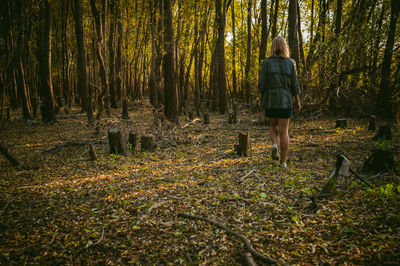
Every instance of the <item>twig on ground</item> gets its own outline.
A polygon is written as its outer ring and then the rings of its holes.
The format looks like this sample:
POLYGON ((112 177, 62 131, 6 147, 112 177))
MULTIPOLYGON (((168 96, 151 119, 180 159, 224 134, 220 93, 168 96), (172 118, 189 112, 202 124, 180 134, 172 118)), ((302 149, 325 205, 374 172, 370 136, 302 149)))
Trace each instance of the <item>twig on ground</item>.
POLYGON ((250 243, 249 240, 242 235, 230 229, 224 225, 220 223, 204 217, 189 214, 185 213, 178 213, 178 216, 193 220, 200 220, 211 224, 220 228, 224 230, 229 234, 237 237, 241 239, 245 246, 248 251, 256 258, 266 263, 287 265, 283 263, 274 259, 267 257, 256 251, 250 243))
POLYGON ((250 171, 245 175, 241 178, 239 179, 242 181, 244 181, 245 177, 246 178, 256 170, 254 169, 253 169, 250 171))
POLYGON ((351 169, 349 169, 352 174, 354 175, 364 183, 372 189, 374 188, 366 181, 362 178, 350 168, 351 169))

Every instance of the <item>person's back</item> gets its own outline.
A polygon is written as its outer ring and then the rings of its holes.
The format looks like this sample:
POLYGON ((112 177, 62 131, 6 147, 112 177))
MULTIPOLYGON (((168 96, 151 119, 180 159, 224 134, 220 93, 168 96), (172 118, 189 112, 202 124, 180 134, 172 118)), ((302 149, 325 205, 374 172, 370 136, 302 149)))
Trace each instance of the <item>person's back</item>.
POLYGON ((259 105, 264 107, 266 116, 270 119, 270 134, 272 142, 272 159, 279 160, 282 167, 286 167, 286 163, 289 143, 289 138, 288 131, 290 118, 292 117, 292 98, 296 99, 296 109, 298 112, 301 108, 300 99, 299 100, 300 89, 298 84, 295 65, 293 60, 289 58, 289 51, 286 42, 283 38, 278 36, 271 42, 271 56, 263 60, 258 86, 259 100, 259 105), (278 145, 277 147, 278 133, 280 138, 281 150, 281 157, 278 156, 278 145))

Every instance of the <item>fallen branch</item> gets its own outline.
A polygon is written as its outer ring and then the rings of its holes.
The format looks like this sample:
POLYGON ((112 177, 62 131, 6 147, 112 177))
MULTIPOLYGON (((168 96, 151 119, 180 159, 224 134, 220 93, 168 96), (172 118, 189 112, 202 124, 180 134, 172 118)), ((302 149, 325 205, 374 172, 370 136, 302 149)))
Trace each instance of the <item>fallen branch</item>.
POLYGON ((278 264, 285 265, 285 264, 281 262, 271 258, 269 258, 256 251, 250 243, 249 240, 242 235, 234 231, 233 231, 224 225, 222 224, 207 218, 199 216, 189 214, 185 213, 178 213, 178 216, 193 220, 200 220, 211 224, 220 228, 224 230, 229 234, 234 236, 240 238, 244 244, 246 248, 255 258, 260 260, 266 263, 273 264, 278 264))
POLYGON ((373 189, 372 185, 371 185, 366 181, 362 178, 350 168, 350 170, 349 168, 350 172, 363 182, 365 184, 371 188, 372 189, 373 189))
POLYGON ((42 153, 46 153, 57 152, 62 149, 68 147, 78 146, 82 146, 90 144, 103 144, 107 143, 107 141, 102 139, 98 140, 76 140, 70 141, 60 144, 57 145, 53 147, 42 151, 42 153))
POLYGON ((0 143, 0 152, 4 155, 6 159, 10 161, 10 162, 13 166, 17 166, 21 164, 9 153, 7 149, 4 145, 0 143))

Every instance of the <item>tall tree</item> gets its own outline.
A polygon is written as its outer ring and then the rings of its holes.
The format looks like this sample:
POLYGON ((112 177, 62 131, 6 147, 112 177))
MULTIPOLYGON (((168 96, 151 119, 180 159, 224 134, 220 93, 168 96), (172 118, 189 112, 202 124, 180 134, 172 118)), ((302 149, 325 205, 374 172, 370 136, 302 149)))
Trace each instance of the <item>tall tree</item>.
POLYGON ((231 8, 232 28, 232 82, 233 96, 236 96, 237 94, 237 89, 236 70, 236 32, 235 13, 235 4, 234 6, 235 1, 232 1, 231 8))
POLYGON ((297 66, 299 66, 299 53, 298 49, 297 28, 297 0, 289 0, 288 21, 288 37, 289 45, 291 56, 295 61, 297 66))
POLYGON ((215 67, 218 93, 218 106, 220 113, 227 113, 227 88, 226 83, 225 52, 225 40, 226 18, 226 11, 230 4, 232 0, 215 0, 216 14, 216 19, 218 31, 216 45, 215 49, 216 63, 216 69, 215 67))
POLYGON ((251 15, 252 5, 252 1, 248 0, 247 15, 247 49, 246 56, 245 77, 245 92, 246 102, 250 104, 250 78, 251 58, 251 23, 252 19, 251 15))
POLYGON ((81 0, 74 0, 73 8, 73 12, 75 23, 75 32, 77 44, 78 51, 77 60, 78 87, 84 109, 86 112, 89 123, 91 123, 93 119, 92 100, 89 96, 88 83, 87 67, 87 63, 85 53, 85 48, 82 13, 81 0))
POLYGON ((51 0, 45 0, 43 8, 44 20, 43 30, 41 32, 42 40, 38 42, 42 45, 38 46, 39 51, 38 54, 40 83, 40 94, 42 102, 41 111, 42 115, 42 119, 45 123, 56 121, 55 104, 53 90, 52 78, 51 69, 51 0))
MULTIPOLYGON (((105 56, 105 37, 103 36, 104 32, 104 28, 105 22, 101 22, 100 14, 96 6, 95 0, 90 0, 91 9, 95 22, 96 31, 97 37, 97 43, 96 56, 99 62, 100 68, 100 75, 102 87, 102 91, 98 94, 98 108, 97 119, 100 120, 104 112, 104 105, 106 106, 106 110, 109 109, 109 85, 106 71, 105 56)), ((103 0, 103 13, 105 10, 106 2, 107 1, 103 0)))
POLYGON ((266 54, 268 34, 267 21, 267 4, 266 0, 261 0, 261 41, 259 55, 259 66, 261 66, 261 63, 263 59, 264 59, 266 54))
POLYGON ((177 75, 176 74, 175 53, 174 34, 172 12, 171 4, 171 0, 163 0, 164 10, 164 42, 165 54, 163 60, 164 88, 165 86, 165 113, 167 118, 172 122, 178 124, 179 120, 178 95, 176 79, 177 75))
POLYGON ((382 74, 377 101, 377 113, 382 117, 388 119, 393 119, 392 102, 392 97, 393 91, 390 82, 390 76, 392 59, 393 49, 395 38, 396 27, 400 9, 400 1, 396 0, 391 0, 391 10, 390 23, 388 31, 388 35, 385 47, 383 63, 382 64, 382 74))
MULTIPOLYGON (((279 9, 279 0, 275 0, 275 10, 274 12, 272 24, 272 33, 271 37, 272 39, 276 37, 277 35, 277 21, 279 9)), ((270 0, 273 1, 274 1, 274 0, 270 0)))

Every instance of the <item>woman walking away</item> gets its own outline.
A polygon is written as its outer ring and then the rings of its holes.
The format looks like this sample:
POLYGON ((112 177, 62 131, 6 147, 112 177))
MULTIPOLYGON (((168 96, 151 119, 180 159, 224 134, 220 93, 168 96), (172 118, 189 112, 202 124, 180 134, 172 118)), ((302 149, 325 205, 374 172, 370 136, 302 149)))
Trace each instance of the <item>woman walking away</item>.
POLYGON ((271 157, 275 160, 280 160, 280 167, 284 168, 288 167, 286 163, 289 145, 289 136, 288 131, 290 118, 292 117, 292 98, 294 98, 295 104, 295 111, 299 112, 301 108, 300 97, 299 99, 300 90, 297 79, 295 62, 289 58, 289 50, 286 42, 284 38, 279 36, 274 38, 271 44, 271 49, 270 56, 263 60, 258 86, 259 99, 259 106, 263 106, 266 115, 269 119, 270 123, 270 135, 272 142, 272 152, 271 157), (279 134, 281 152, 279 157, 277 141, 279 134))

